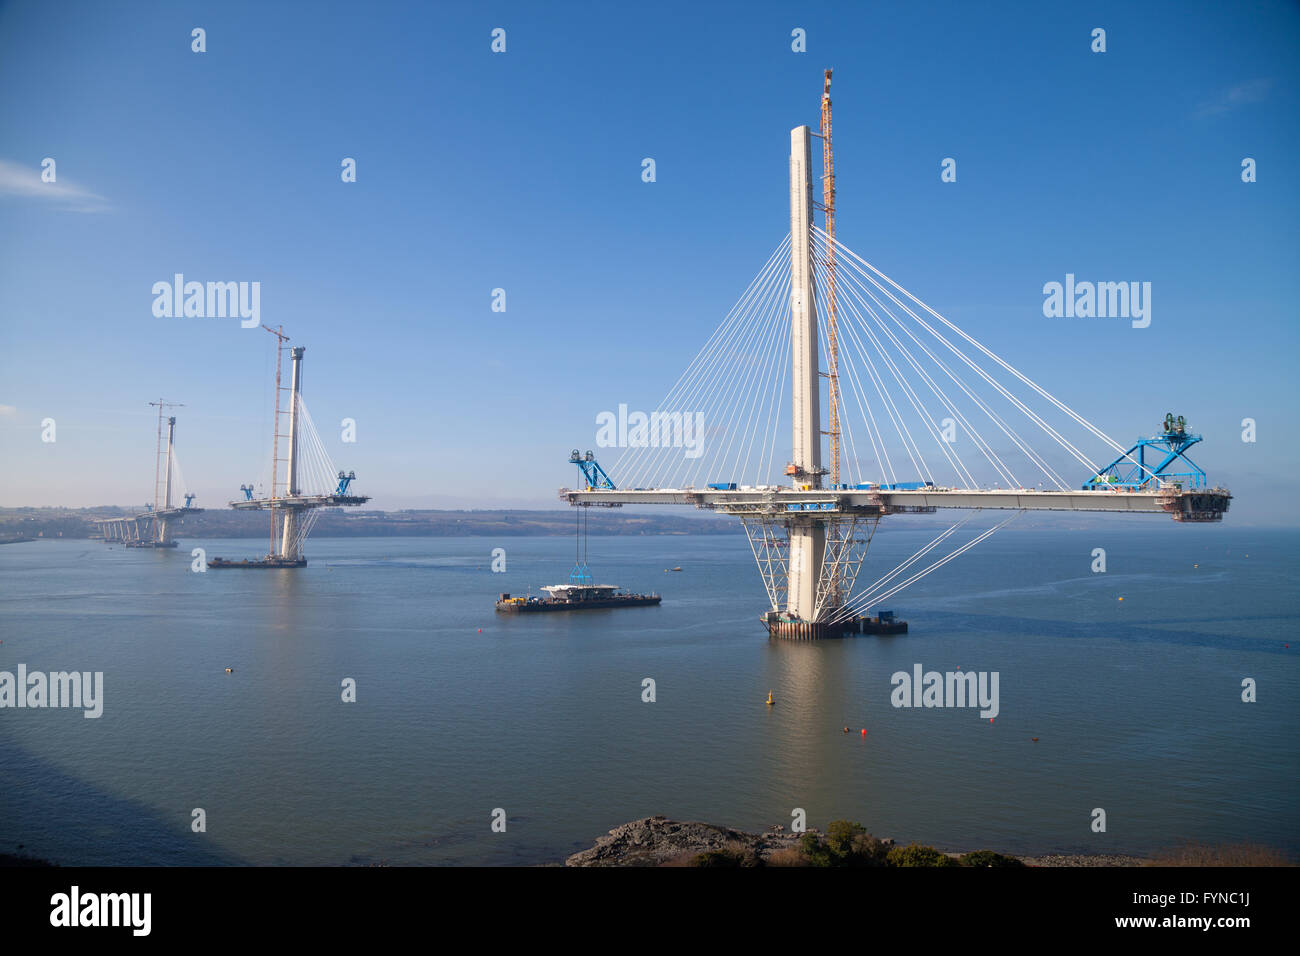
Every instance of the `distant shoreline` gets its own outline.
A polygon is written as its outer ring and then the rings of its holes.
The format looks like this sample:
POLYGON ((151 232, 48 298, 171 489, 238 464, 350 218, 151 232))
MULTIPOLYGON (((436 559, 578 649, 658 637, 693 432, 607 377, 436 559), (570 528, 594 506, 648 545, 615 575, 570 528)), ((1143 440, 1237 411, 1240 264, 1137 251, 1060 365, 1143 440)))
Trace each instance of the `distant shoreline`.
MULTIPOLYGON (((575 512, 568 508, 562 510, 380 511, 344 512, 340 509, 323 511, 313 532, 313 538, 370 537, 572 537, 575 532, 575 512)), ((697 512, 674 510, 648 514, 606 509, 587 509, 584 525, 590 536, 743 534, 743 526, 726 518, 697 512)), ((94 540, 100 536, 98 521, 137 515, 144 509, 104 507, 88 509, 0 508, 0 538, 60 538, 94 540)), ((187 517, 171 528, 176 540, 260 538, 267 534, 267 518, 264 512, 244 512, 222 507, 187 517)))

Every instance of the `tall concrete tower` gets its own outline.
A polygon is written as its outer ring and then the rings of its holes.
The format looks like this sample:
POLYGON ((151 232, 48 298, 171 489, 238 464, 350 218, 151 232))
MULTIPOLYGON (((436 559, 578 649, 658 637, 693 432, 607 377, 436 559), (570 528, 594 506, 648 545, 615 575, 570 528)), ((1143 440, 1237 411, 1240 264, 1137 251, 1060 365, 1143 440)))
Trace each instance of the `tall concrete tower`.
MULTIPOLYGON (((292 365, 289 416, 289 450, 286 493, 287 498, 298 496, 301 492, 298 482, 299 408, 299 398, 301 387, 302 358, 305 351, 305 347, 295 347, 291 349, 292 365)), ((295 543, 298 519, 297 508, 287 506, 284 510, 280 557, 295 560, 299 557, 295 543)))
MULTIPOLYGON (((172 482, 174 431, 176 421, 175 417, 168 417, 168 432, 166 450, 166 459, 163 497, 161 503, 162 512, 169 512, 172 508, 172 482)), ((156 519, 157 534, 156 543, 165 544, 169 541, 168 530, 168 518, 161 512, 156 519)))
MULTIPOLYGON (((820 403, 817 319, 812 255, 812 217, 813 209, 809 126, 801 126, 791 130, 790 179, 791 249, 791 316, 793 444, 793 458, 787 470, 796 489, 821 487, 821 454, 820 403)), ((813 621, 825 547, 825 525, 812 519, 791 519, 789 531, 789 583, 787 611, 805 621, 813 621)))

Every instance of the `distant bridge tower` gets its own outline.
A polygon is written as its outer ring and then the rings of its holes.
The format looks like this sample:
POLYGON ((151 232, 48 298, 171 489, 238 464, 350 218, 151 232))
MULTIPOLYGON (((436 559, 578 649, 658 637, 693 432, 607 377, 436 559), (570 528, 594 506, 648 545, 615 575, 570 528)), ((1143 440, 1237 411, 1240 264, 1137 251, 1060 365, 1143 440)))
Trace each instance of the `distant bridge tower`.
POLYGON ((155 487, 153 503, 144 505, 146 511, 127 516, 99 521, 104 539, 121 541, 130 547, 143 548, 175 548, 178 544, 172 537, 172 520, 200 513, 204 510, 191 506, 196 495, 185 493, 183 506, 178 507, 173 504, 174 490, 178 485, 184 493, 184 482, 176 459, 174 444, 176 417, 166 417, 167 429, 165 445, 163 439, 163 415, 167 407, 185 407, 181 404, 160 399, 147 404, 159 408, 155 470, 155 487))
POLYGON ((158 516, 156 520, 156 543, 165 546, 170 541, 168 527, 169 521, 168 514, 172 509, 172 482, 173 470, 172 466, 175 424, 177 419, 172 415, 168 420, 168 430, 166 448, 166 457, 164 487, 161 504, 161 508, 155 505, 155 511, 158 516))

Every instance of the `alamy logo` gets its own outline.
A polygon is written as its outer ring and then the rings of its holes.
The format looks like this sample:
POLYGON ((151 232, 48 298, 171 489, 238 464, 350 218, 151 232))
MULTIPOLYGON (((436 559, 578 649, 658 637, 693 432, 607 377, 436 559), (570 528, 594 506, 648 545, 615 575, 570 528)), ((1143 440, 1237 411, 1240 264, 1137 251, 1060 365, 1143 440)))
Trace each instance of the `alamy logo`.
POLYGON ((916 663, 911 674, 903 671, 895 672, 890 678, 894 688, 891 694, 891 705, 896 708, 923 707, 981 707, 979 717, 991 719, 999 714, 999 672, 967 672, 959 671, 943 673, 935 671, 923 672, 922 664, 916 663))
POLYGON ((84 718, 99 718, 103 711, 103 672, 42 672, 34 671, 29 673, 25 664, 19 663, 16 673, 0 670, 0 708, 84 708, 84 718))
POLYGON ((605 410, 596 415, 597 434, 596 443, 599 447, 664 448, 671 447, 684 449, 684 457, 696 460, 703 452, 704 417, 702 412, 655 412, 648 414, 638 411, 628 412, 627 404, 619 404, 617 414, 605 410))
POLYGON ((50 924, 55 927, 131 927, 135 936, 149 936, 151 929, 151 893, 81 893, 77 885, 73 885, 68 893, 56 893, 51 898, 50 924))
POLYGON ((252 328, 260 325, 260 281, 210 282, 185 281, 183 273, 174 274, 172 283, 160 281, 153 284, 152 293, 155 297, 152 309, 154 316, 160 318, 183 317, 212 318, 240 317, 242 328, 252 328))
POLYGON ((1151 320, 1151 282, 1076 282, 1074 274, 1066 274, 1065 283, 1050 281, 1043 286, 1044 301, 1043 315, 1050 318, 1068 317, 1131 318, 1132 328, 1147 328, 1151 320))

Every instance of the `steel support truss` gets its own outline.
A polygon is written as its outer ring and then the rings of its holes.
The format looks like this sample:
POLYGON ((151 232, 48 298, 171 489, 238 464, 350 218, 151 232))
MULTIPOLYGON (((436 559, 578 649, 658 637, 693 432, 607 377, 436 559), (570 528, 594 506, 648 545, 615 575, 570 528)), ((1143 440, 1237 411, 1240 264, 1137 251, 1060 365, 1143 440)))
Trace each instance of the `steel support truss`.
MULTIPOLYGON (((831 517, 825 521, 824 557, 818 582, 815 621, 821 620, 844 605, 853 593, 859 573, 880 518, 878 514, 865 515, 850 514, 831 517)), ((752 512, 738 514, 744 527, 773 611, 783 611, 788 603, 789 573, 789 519, 783 515, 752 512)))

